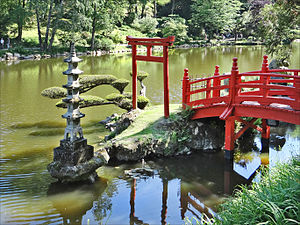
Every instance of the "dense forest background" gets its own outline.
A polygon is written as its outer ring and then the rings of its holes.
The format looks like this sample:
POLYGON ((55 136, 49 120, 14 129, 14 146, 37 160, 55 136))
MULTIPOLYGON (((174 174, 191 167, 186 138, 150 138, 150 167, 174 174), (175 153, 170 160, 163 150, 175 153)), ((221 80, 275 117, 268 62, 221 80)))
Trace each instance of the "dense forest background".
POLYGON ((235 40, 239 39, 251 41, 260 41, 266 44, 268 53, 279 55, 283 58, 289 54, 288 46, 299 34, 299 11, 300 7, 299 0, 2 0, 0 4, 0 38, 10 38, 13 45, 20 47, 38 47, 43 52, 50 52, 61 46, 67 46, 68 41, 76 41, 77 45, 93 50, 98 49, 110 50, 117 44, 125 44, 127 35, 139 37, 165 37, 171 35, 176 35, 176 44, 188 44, 197 42, 208 43, 218 40, 231 39, 235 40))

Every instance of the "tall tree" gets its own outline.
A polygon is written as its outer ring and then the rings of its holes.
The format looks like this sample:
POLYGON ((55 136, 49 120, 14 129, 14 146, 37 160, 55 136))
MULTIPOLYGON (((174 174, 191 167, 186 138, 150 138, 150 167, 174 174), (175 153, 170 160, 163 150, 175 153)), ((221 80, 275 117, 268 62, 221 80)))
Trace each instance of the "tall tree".
POLYGON ((51 50, 55 35, 58 28, 60 19, 62 18, 63 12, 63 7, 64 1, 62 0, 30 0, 30 6, 33 11, 34 11, 36 19, 37 25, 38 36, 39 40, 39 44, 41 51, 47 51, 51 50), (43 38, 42 29, 45 25, 46 29, 44 37, 43 38))
POLYGON ((118 1, 110 0, 92 0, 94 1, 90 1, 92 10, 91 16, 92 20, 91 29, 92 27, 91 34, 92 38, 91 39, 91 49, 93 50, 95 47, 95 35, 97 31, 102 31, 102 34, 106 35, 106 32, 113 29, 115 25, 122 22, 125 16, 126 11, 124 10, 126 5, 126 1, 122 0, 118 1))

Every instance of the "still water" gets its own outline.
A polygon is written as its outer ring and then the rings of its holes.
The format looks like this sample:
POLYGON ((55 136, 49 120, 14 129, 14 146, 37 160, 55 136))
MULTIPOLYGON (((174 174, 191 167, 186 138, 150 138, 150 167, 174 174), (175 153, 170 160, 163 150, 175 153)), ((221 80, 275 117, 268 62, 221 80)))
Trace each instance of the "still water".
MULTIPOLYGON (((197 153, 187 157, 147 161, 146 165, 154 169, 155 175, 138 179, 129 179, 124 176, 124 170, 141 167, 141 163, 104 166, 98 170, 99 179, 94 185, 61 185, 54 182, 45 168, 52 160, 52 151, 63 137, 65 122, 60 116, 66 111, 55 107, 56 100, 52 100, 39 95, 43 89, 53 86, 60 86, 66 83, 66 77, 61 74, 67 67, 62 58, 37 61, 25 61, 9 63, 0 63, 1 109, 0 139, 1 153, 1 181, 0 185, 1 203, 0 209, 1 215, 0 224, 167 224, 183 224, 185 218, 200 218, 202 213, 212 217, 218 210, 218 206, 234 189, 239 184, 248 184, 253 180, 259 180, 258 176, 254 177, 253 173, 262 164, 269 164, 273 166, 279 161, 285 161, 289 158, 300 153, 300 130, 299 126, 281 124, 280 128, 273 128, 269 151, 262 153, 259 136, 246 137, 237 152, 235 163, 231 167, 224 163, 222 152, 211 154, 197 153)), ((225 47, 190 49, 178 49, 170 51, 170 103, 181 103, 181 82, 184 68, 188 67, 191 75, 204 76, 214 73, 214 65, 220 65, 220 73, 231 71, 232 57, 237 57, 240 72, 260 69, 264 49, 259 46, 249 47, 225 47)), ((115 55, 96 57, 83 57, 83 62, 79 64, 79 68, 84 70, 84 74, 112 74, 120 78, 130 79, 131 63, 131 55, 115 55)), ((82 121, 84 135, 93 146, 108 133, 98 122, 114 113, 122 113, 122 110, 114 106, 98 106, 90 108, 80 110, 87 115, 82 121)), ((144 82, 147 87, 147 97, 155 104, 163 104, 163 87, 162 64, 139 61, 138 68, 151 74, 144 82)), ((87 93, 102 97, 117 91, 109 86, 100 86, 87 93)), ((290 68, 300 68, 300 44, 294 44, 292 61, 290 68)))

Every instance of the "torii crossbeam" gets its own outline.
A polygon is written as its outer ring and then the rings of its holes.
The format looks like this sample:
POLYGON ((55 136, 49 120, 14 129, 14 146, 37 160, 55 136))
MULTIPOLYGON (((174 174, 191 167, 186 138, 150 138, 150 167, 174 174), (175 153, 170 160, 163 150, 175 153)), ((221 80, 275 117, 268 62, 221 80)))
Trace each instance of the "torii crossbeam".
POLYGON ((132 101, 133 109, 136 109, 137 105, 137 61, 143 61, 158 62, 163 63, 164 79, 164 114, 165 118, 169 118, 169 68, 168 47, 174 44, 175 36, 170 36, 166 38, 135 38, 127 35, 126 39, 129 43, 127 44, 132 45, 132 101), (163 46, 163 57, 152 56, 152 46, 163 46), (137 55, 137 45, 142 45, 147 47, 147 55, 137 55))

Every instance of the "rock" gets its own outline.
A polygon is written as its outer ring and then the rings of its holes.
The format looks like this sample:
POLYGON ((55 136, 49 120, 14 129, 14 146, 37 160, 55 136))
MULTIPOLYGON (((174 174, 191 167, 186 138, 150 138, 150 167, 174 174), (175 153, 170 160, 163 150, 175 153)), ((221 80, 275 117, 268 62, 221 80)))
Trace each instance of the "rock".
POLYGON ((41 57, 43 58, 47 58, 45 59, 51 58, 51 55, 45 54, 41 57))
POLYGON ((20 59, 21 55, 18 53, 14 53, 14 57, 18 59, 20 59))
POLYGON ((8 60, 13 60, 13 54, 9 52, 8 52, 6 53, 5 54, 5 59, 8 60))
POLYGON ((94 157, 94 148, 87 144, 87 139, 80 139, 72 142, 65 140, 61 140, 60 146, 54 149, 54 153, 53 162, 50 163, 47 168, 52 177, 57 178, 60 182, 65 183, 80 181, 88 181, 92 183, 94 182, 97 175, 95 170, 108 162, 108 157, 103 152, 105 151, 100 151, 97 153, 97 157, 94 157))
POLYGON ((33 58, 37 60, 40 60, 41 59, 41 55, 39 54, 35 54, 33 58))
POLYGON ((27 60, 34 59, 34 55, 27 55, 29 56, 24 56, 24 59, 27 60))
POLYGON ((125 176, 135 179, 146 178, 150 176, 153 176, 155 171, 150 168, 134 168, 136 169, 125 170, 124 172, 125 176))
MULTIPOLYGON (((198 120, 191 120, 182 113, 179 113, 171 119, 165 119, 163 118, 151 125, 151 128, 146 128, 146 130, 152 130, 152 133, 148 131, 144 133, 142 132, 128 136, 119 138, 119 136, 113 137, 119 132, 118 129, 123 130, 130 125, 135 118, 134 116, 130 119, 126 117, 126 114, 121 116, 122 120, 117 120, 116 129, 107 139, 112 139, 104 143, 101 144, 100 149, 103 149, 107 151, 110 157, 118 161, 138 161, 155 157, 166 157, 184 155, 188 155, 195 151, 215 152, 219 150, 223 147, 224 139, 224 121, 217 118, 209 118, 198 120)), ((134 124, 131 126, 139 126, 138 124, 134 124)))

